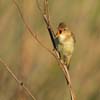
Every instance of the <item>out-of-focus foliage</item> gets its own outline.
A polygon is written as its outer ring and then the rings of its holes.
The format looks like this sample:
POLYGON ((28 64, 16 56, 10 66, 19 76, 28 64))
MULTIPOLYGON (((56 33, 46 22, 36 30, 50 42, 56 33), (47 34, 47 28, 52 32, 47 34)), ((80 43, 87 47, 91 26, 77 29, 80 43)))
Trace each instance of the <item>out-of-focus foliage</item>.
MULTIPOLYGON (((63 74, 60 69, 56 61, 53 56, 44 49, 34 40, 30 34, 26 29, 20 17, 17 9, 12 0, 0 0, 0 58, 4 59, 6 63, 8 63, 13 72, 19 77, 19 79, 23 80, 24 82, 31 91, 36 96, 37 100, 69 100, 68 88, 66 87, 66 83, 63 74)), ((72 30, 76 37, 76 45, 75 50, 71 64, 70 68, 70 72, 73 85, 75 91, 77 96, 77 100, 100 100, 100 0, 49 0, 49 6, 51 21, 54 30, 56 33, 56 29, 59 22, 63 21, 67 23, 68 27, 72 30)), ((44 44, 51 49, 52 49, 51 43, 45 24, 37 7, 35 0, 16 0, 20 7, 27 23, 40 39, 42 42, 44 44)), ((31 98, 17 85, 15 81, 5 69, 1 63, 0 65, 0 100, 31 100, 31 98)), ((41 4, 43 0, 40 0, 41 4)))

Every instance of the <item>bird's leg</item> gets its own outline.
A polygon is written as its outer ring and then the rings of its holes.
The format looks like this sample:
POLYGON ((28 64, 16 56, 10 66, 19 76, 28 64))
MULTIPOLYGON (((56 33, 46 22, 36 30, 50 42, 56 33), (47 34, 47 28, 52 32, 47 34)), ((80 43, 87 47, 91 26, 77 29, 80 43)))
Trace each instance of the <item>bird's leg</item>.
POLYGON ((57 54, 59 59, 61 60, 61 55, 59 51, 57 53, 59 54, 57 54))

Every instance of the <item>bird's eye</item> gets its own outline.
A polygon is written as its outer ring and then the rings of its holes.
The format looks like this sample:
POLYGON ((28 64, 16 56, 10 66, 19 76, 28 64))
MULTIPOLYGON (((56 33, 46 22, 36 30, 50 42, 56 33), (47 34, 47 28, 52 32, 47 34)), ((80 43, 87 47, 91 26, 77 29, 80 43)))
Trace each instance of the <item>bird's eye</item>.
POLYGON ((59 31, 60 35, 62 32, 60 29, 59 31))
POLYGON ((66 29, 63 30, 66 31, 66 29))

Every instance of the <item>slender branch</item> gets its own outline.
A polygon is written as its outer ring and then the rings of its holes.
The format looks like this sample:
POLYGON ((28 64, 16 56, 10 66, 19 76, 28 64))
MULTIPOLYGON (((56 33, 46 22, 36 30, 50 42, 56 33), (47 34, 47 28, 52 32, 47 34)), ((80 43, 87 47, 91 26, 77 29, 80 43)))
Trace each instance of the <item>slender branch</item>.
POLYGON ((48 22, 49 23, 50 23, 50 19, 48 6, 48 0, 44 0, 44 14, 46 15, 48 22))
POLYGON ((48 7, 48 1, 46 0, 47 1, 44 0, 44 11, 42 11, 42 7, 40 7, 39 2, 40 1, 36 0, 37 6, 40 11, 41 14, 47 26, 47 29, 49 26, 52 32, 53 36, 55 36, 55 34, 52 28, 51 29, 50 19, 48 7))
POLYGON ((71 97, 71 100, 76 100, 76 97, 74 91, 72 87, 71 79, 69 73, 69 72, 66 66, 63 62, 63 61, 58 58, 58 52, 55 50, 56 59, 60 67, 63 72, 65 78, 69 88, 71 97))
POLYGON ((58 50, 57 49, 56 44, 54 40, 55 35, 53 29, 51 28, 50 19, 48 7, 48 1, 46 0, 44 0, 44 12, 43 12, 41 7, 39 6, 39 2, 40 1, 36 0, 37 6, 40 11, 41 14, 47 26, 47 28, 50 34, 50 38, 51 38, 54 49, 58 50))
POLYGON ((54 49, 58 50, 57 49, 56 44, 54 39, 55 37, 55 35, 53 29, 51 28, 50 19, 48 5, 48 0, 44 0, 44 20, 46 20, 48 21, 45 21, 47 26, 48 31, 52 42, 54 49))
POLYGON ((37 100, 35 97, 30 91, 24 84, 22 81, 20 81, 12 71, 8 65, 9 64, 6 64, 0 57, 0 63, 2 63, 6 69, 13 78, 23 89, 33 100, 37 100))
MULTIPOLYGON (((56 57, 58 62, 61 66, 59 67, 61 68, 63 72, 68 85, 70 90, 71 100, 76 100, 75 94, 72 88, 71 78, 70 77, 69 72, 66 65, 61 61, 62 60, 58 58, 58 53, 55 42, 54 37, 53 38, 54 33, 51 32, 53 32, 50 24, 50 19, 48 7, 48 0, 44 0, 44 15, 42 14, 43 17, 45 22, 46 22, 47 27, 49 34, 51 38, 52 43, 55 50, 56 57)), ((39 4, 38 5, 40 11, 40 13, 42 9, 40 9, 39 4)), ((37 1, 37 3, 38 3, 38 2, 37 1)))

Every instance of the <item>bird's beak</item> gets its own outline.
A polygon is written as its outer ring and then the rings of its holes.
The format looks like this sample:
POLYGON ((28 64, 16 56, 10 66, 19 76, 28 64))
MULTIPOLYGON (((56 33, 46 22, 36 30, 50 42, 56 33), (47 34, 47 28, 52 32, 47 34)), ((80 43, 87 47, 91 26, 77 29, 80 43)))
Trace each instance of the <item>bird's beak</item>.
POLYGON ((59 37, 60 33, 59 30, 56 34, 56 37, 59 37))

